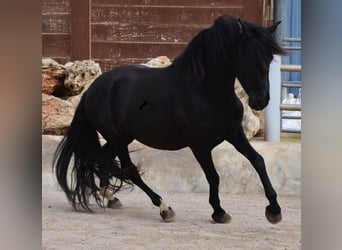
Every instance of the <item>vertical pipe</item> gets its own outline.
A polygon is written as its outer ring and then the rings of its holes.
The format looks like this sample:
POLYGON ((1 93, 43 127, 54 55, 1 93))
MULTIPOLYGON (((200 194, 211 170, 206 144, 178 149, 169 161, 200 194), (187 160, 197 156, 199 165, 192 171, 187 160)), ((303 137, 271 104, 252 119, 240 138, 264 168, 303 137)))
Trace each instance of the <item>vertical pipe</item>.
POLYGON ((283 33, 284 33, 283 31, 286 24, 284 18, 283 19, 284 5, 283 0, 274 0, 273 5, 273 18, 274 22, 281 21, 282 21, 281 25, 277 28, 274 34, 275 37, 277 42, 280 44, 282 44, 282 37, 284 37, 283 33))
POLYGON ((281 56, 277 55, 274 55, 273 60, 270 65, 269 75, 270 89, 270 100, 268 105, 265 110, 265 141, 273 141, 277 142, 280 141, 280 133, 281 129, 280 124, 281 115, 280 111, 281 95, 281 72, 280 68, 281 62, 281 56))

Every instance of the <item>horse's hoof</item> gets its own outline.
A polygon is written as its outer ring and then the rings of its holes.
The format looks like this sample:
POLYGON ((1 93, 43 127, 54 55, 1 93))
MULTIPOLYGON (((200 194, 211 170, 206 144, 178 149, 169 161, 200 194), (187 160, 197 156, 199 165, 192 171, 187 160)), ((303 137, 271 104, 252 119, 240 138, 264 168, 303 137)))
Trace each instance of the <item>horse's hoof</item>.
POLYGON ((166 210, 162 210, 160 213, 161 216, 164 222, 171 222, 175 220, 175 213, 171 207, 167 207, 169 208, 166 210))
POLYGON ((220 215, 216 215, 214 212, 212 215, 212 219, 217 223, 229 223, 231 220, 231 216, 225 212, 224 213, 220 215))
POLYGON ((108 200, 107 207, 113 209, 115 209, 122 208, 122 204, 118 198, 114 198, 113 200, 108 200))
POLYGON ((282 216, 281 212, 277 213, 272 212, 270 206, 267 206, 265 211, 265 215, 267 219, 270 223, 275 224, 281 221, 282 220, 282 216))

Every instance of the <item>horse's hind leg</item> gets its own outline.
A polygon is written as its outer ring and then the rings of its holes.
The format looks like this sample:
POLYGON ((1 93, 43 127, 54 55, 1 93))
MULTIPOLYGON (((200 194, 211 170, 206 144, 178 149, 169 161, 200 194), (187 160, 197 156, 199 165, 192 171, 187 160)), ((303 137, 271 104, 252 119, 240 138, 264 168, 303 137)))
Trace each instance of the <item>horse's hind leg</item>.
POLYGON ((113 192, 108 188, 109 184, 109 180, 106 178, 100 178, 100 195, 102 196, 108 200, 107 207, 115 209, 123 207, 119 199, 115 197, 113 192))
POLYGON ((160 214, 162 218, 165 222, 170 222, 175 220, 175 214, 171 207, 168 206, 159 195, 152 190, 142 179, 139 173, 137 166, 134 165, 131 160, 129 154, 127 146, 120 148, 118 155, 122 168, 126 178, 130 179, 131 181, 141 189, 149 196, 151 200, 154 205, 160 208, 160 214))
MULTIPOLYGON (((109 182, 109 177, 99 176, 100 182, 100 195, 107 199, 108 200, 107 207, 110 208, 117 209, 115 208, 120 208, 123 206, 122 205, 119 199, 114 196, 114 194, 109 187, 110 183, 109 182)), ((109 159, 109 161, 113 162, 116 156, 115 151, 115 149, 108 143, 106 143, 102 148, 105 155, 105 157, 109 159)))
POLYGON ((237 134, 229 136, 228 141, 233 144, 235 148, 249 160, 257 172, 260 178, 264 188, 265 194, 270 204, 266 208, 265 215, 269 222, 274 223, 281 221, 282 217, 281 213, 281 209, 277 201, 277 194, 272 185, 267 174, 263 157, 255 151, 253 147, 250 144, 243 131, 242 127, 237 134))

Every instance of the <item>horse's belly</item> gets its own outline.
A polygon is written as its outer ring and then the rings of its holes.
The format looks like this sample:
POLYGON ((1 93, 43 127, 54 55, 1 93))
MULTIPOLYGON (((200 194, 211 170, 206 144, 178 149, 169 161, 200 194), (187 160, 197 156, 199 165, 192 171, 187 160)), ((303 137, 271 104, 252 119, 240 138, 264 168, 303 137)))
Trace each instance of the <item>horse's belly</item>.
POLYGON ((159 103, 151 101, 146 101, 140 105, 130 103, 130 108, 128 109, 126 118, 123 126, 130 136, 135 139, 144 144, 154 148, 168 150, 176 150, 187 146, 184 141, 184 136, 182 130, 178 129, 183 126, 181 120, 170 107, 166 107, 163 102, 159 103), (133 108, 139 106, 139 109, 133 108))
POLYGON ((152 129, 150 130, 145 129, 145 130, 138 132, 140 133, 133 134, 133 137, 138 141, 150 147, 158 149, 167 150, 177 150, 183 148, 187 146, 182 136, 179 134, 173 131, 168 130, 163 131, 163 130, 159 128, 158 131, 152 129))

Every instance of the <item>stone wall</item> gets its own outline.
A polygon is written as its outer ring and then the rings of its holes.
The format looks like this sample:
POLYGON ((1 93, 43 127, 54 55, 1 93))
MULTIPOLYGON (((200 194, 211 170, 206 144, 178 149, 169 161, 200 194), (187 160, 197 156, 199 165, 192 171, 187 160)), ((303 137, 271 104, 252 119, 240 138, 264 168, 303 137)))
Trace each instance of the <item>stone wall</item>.
MULTIPOLYGON (((141 164, 141 168, 143 179, 155 190, 162 193, 171 192, 208 192, 209 187, 203 171, 195 159, 190 149, 186 148, 176 151, 171 151, 159 150, 148 147, 138 142, 134 141, 129 147, 132 159, 135 164, 141 164)), ((301 195, 301 147, 300 143, 267 142, 263 141, 252 141, 253 146, 264 158, 269 177, 274 187, 279 195, 301 195)), ((220 192, 228 194, 261 194, 264 192, 259 177, 254 169, 247 159, 235 150, 233 146, 225 142, 216 147, 213 151, 213 158, 217 171, 220 176, 220 192)), ((51 175, 51 168, 52 156, 62 136, 43 135, 42 140, 42 161, 44 178, 48 183, 45 184, 57 187, 55 180, 51 175)))

